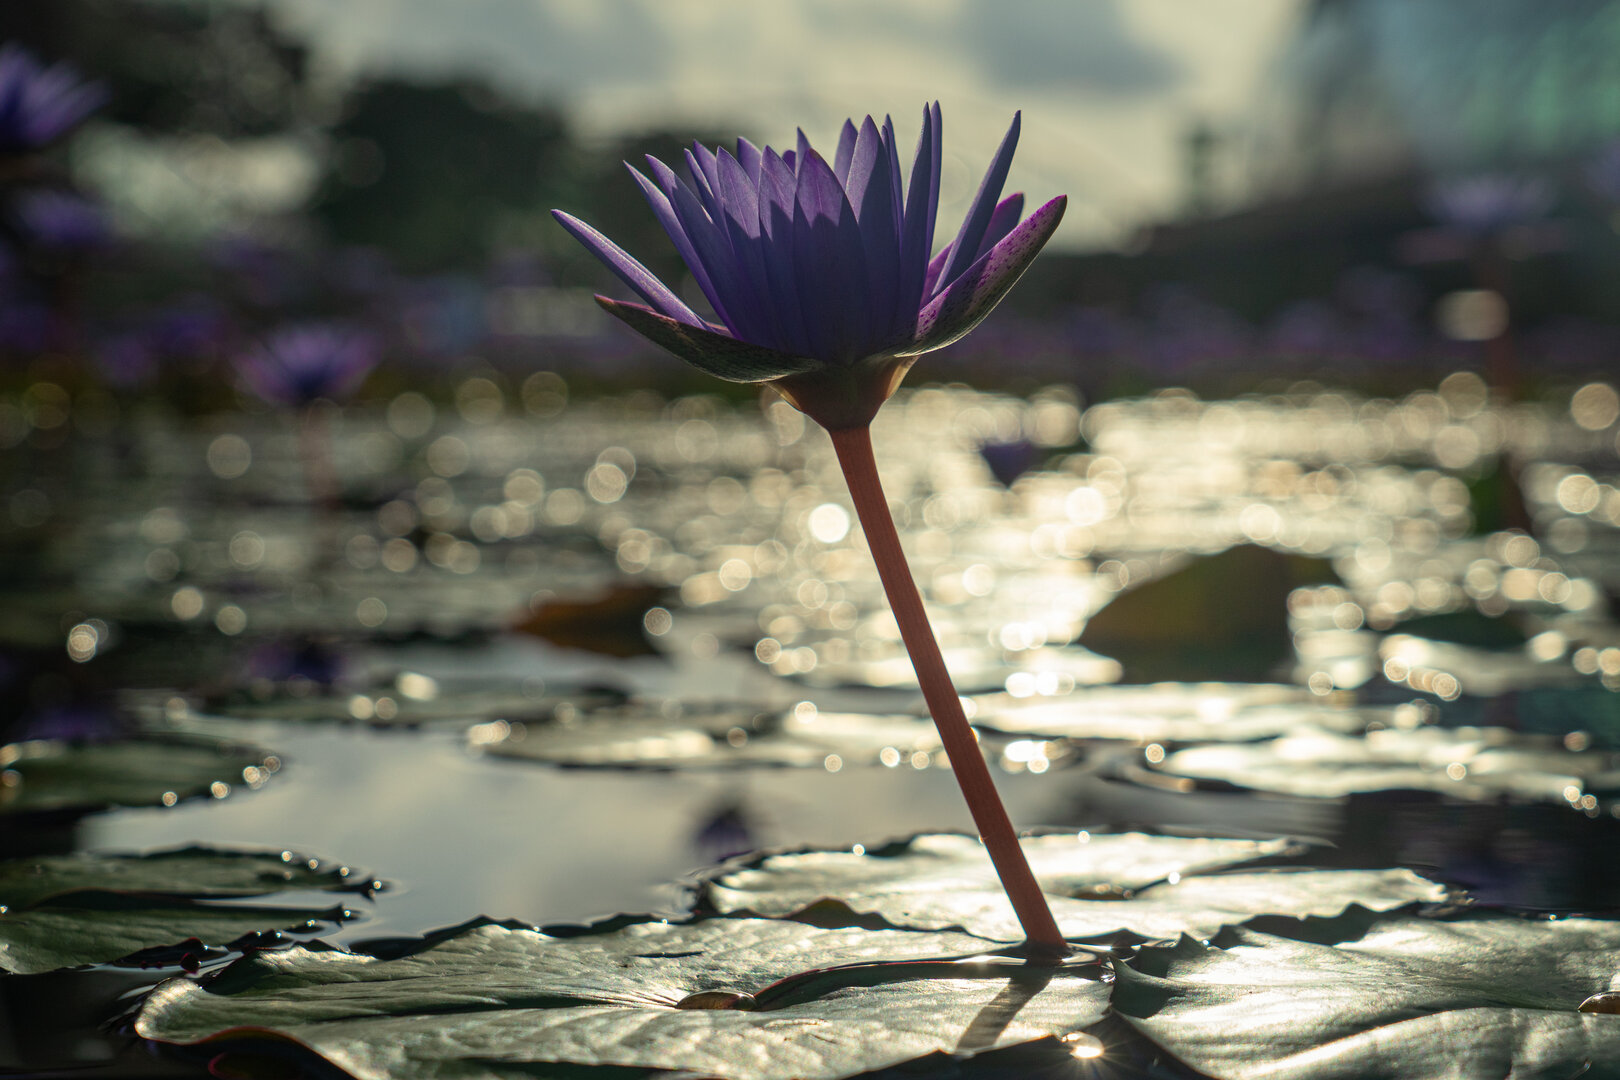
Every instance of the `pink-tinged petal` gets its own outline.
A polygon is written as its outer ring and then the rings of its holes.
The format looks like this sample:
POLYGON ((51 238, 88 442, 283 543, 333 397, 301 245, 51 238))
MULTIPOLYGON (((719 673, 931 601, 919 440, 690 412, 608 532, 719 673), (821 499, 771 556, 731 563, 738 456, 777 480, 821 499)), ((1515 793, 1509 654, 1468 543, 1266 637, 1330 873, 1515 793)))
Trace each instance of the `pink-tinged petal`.
POLYGON ((937 104, 932 108, 924 107, 923 121, 909 180, 901 232, 901 274, 898 286, 898 303, 911 320, 922 305, 926 272, 932 248, 935 208, 937 204, 941 158, 939 144, 941 128, 937 104))
POLYGON ((826 161, 812 150, 801 160, 795 197, 793 244, 796 275, 807 332, 817 358, 841 364, 854 363, 871 344, 868 311, 869 286, 859 226, 844 191, 826 161))
POLYGON ((678 296, 640 263, 612 241, 591 226, 565 212, 554 210, 552 215, 568 232, 611 270, 627 285, 663 315, 689 325, 700 326, 702 321, 678 296))
POLYGON ((935 290, 946 287, 975 261, 1009 171, 1021 128, 1021 113, 1015 111, 1015 116, 982 181, 953 245, 953 256, 934 286, 935 290))
POLYGON ((911 345, 896 351, 898 355, 914 355, 940 348, 961 338, 982 320, 1010 290, 1057 228, 1066 207, 1066 196, 1059 196, 1041 207, 946 287, 919 315, 916 338, 911 345))
POLYGON ((924 280, 923 296, 932 296, 939 277, 951 255, 953 249, 951 244, 948 244, 929 261, 924 280))
POLYGON ((791 167, 773 149, 767 148, 761 162, 759 211, 761 233, 769 240, 763 246, 768 286, 789 351, 808 356, 813 351, 805 327, 798 294, 792 247, 794 207, 796 180, 791 167))
POLYGON ((842 126, 833 164, 833 172, 841 185, 848 189, 847 179, 858 139, 858 132, 852 121, 847 118, 842 126))
POLYGON ((875 344, 887 344, 896 336, 896 287, 900 269, 897 224, 893 216, 892 183, 888 172, 889 158, 876 125, 868 116, 859 132, 845 186, 858 223, 870 289, 868 299, 869 323, 875 344))
POLYGON ((1025 200, 1022 193, 1015 193, 1002 200, 993 213, 974 259, 987 252, 1008 235, 1021 219, 1025 200))
POLYGON ((648 154, 646 161, 656 180, 656 185, 633 168, 627 167, 641 188, 646 199, 683 261, 691 272, 697 285, 717 313, 722 312, 722 301, 703 263, 674 210, 670 195, 684 184, 670 168, 648 154))
POLYGON ((818 361, 743 341, 708 328, 694 326, 666 317, 644 306, 596 296, 598 304, 638 333, 692 365, 722 380, 743 383, 755 383, 815 370, 822 366, 818 361))

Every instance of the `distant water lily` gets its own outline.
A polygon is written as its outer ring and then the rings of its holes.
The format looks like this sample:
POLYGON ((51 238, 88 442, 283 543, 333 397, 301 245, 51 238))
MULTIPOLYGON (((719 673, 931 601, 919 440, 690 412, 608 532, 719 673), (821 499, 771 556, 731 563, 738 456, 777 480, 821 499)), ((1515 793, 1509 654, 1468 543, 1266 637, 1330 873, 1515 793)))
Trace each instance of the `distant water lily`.
POLYGON ((1000 198, 1020 131, 1016 114, 954 240, 932 256, 942 157, 942 114, 937 103, 927 108, 909 180, 903 185, 892 121, 846 122, 831 164, 799 133, 797 148, 779 153, 738 139, 734 153, 696 145, 685 155, 690 185, 664 163, 648 157, 652 179, 631 168, 633 176, 717 316, 719 325, 705 320, 642 264, 588 224, 557 210, 557 221, 643 299, 646 305, 596 297, 604 308, 643 335, 706 372, 733 382, 768 383, 828 430, 898 627, 971 814, 1034 953, 1050 957, 1064 954, 1067 946, 1024 856, 945 665, 908 566, 880 483, 868 425, 918 356, 956 341, 978 324, 1010 289, 1058 227, 1067 199, 1056 197, 1022 221, 1023 196, 1000 198))
POLYGON ((1055 231, 1067 203, 1060 195, 1022 221, 1023 195, 1000 198, 1021 127, 1016 115, 955 238, 931 259, 942 161, 940 108, 927 108, 908 184, 903 185, 892 121, 845 122, 833 162, 827 162, 800 133, 796 149, 780 152, 738 139, 734 153, 695 145, 686 155, 690 185, 662 162, 648 157, 651 179, 632 168, 634 178, 721 322, 707 322, 643 265, 594 228, 566 213, 553 211, 561 224, 647 302, 643 305, 597 297, 604 308, 673 354, 720 378, 738 382, 771 382, 791 401, 830 430, 865 426, 917 357, 963 337, 1000 301, 1055 231))
POLYGON ((0 47, 0 155, 27 153, 45 146, 73 129, 106 101, 106 90, 99 84, 86 82, 68 65, 59 63, 47 67, 19 45, 9 43, 0 47))
POLYGON ((236 356, 236 366, 247 388, 270 404, 301 407, 323 398, 340 401, 354 392, 377 362, 376 344, 372 336, 357 329, 334 324, 305 324, 286 327, 274 332, 256 346, 236 356))

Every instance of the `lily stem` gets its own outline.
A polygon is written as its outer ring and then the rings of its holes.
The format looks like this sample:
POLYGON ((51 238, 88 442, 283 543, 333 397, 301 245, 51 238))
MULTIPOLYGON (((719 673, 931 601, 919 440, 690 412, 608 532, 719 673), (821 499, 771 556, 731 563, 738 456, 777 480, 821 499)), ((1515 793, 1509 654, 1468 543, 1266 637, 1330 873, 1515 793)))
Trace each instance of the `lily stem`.
POLYGON ((868 426, 828 431, 883 585, 930 711, 978 831, 1030 945, 1059 956, 1069 951, 1024 855, 950 677, 901 546, 879 478, 868 426))

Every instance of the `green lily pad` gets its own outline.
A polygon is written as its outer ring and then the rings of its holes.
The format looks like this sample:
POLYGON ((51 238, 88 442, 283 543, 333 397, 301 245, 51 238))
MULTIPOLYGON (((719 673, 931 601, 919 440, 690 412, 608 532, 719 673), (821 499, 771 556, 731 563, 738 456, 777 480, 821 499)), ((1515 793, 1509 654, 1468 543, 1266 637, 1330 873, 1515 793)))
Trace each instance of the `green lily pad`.
POLYGON ((624 703, 626 694, 604 687, 559 687, 527 686, 515 680, 446 681, 408 672, 362 689, 304 694, 273 691, 263 697, 241 692, 221 697, 187 716, 175 717, 170 709, 164 719, 183 727, 188 723, 204 730, 215 730, 208 725, 244 719, 262 719, 307 722, 361 723, 378 728, 455 727, 499 717, 515 721, 536 721, 624 703))
POLYGON ((143 1038, 178 1044, 208 1043, 211 1052, 248 1039, 296 1043, 360 1080, 406 1077, 481 1078, 543 1071, 547 1063, 671 1070, 736 1080, 843 1077, 941 1052, 963 1056, 1077 1030, 1101 1020, 1110 990, 1095 965, 1044 968, 1006 960, 952 962, 979 953, 984 943, 962 935, 816 928, 797 923, 720 919, 684 925, 636 924, 615 931, 561 939, 496 924, 474 925, 407 956, 386 960, 316 948, 300 948, 243 958, 206 983, 176 979, 161 984, 141 1006, 134 1025, 143 1038))
POLYGON ((1478 915, 1450 921, 1410 918, 1379 919, 1357 940, 1325 945, 1240 928, 1223 935, 1213 947, 1185 938, 1173 947, 1145 950, 1119 970, 1113 1008, 1147 1036, 1198 1071, 1221 1080, 1264 1076, 1270 1080, 1388 1077, 1445 1079, 1620 1077, 1620 1018, 1577 1010, 1585 1000, 1620 984, 1620 922, 1581 919, 1535 921, 1495 915, 1478 915))
POLYGON ((105 893, 87 893, 33 908, 0 913, 0 971, 29 974, 94 963, 134 962, 164 965, 183 964, 188 953, 194 960, 223 954, 222 950, 246 937, 256 946, 284 943, 283 934, 311 934, 356 916, 341 907, 289 907, 254 905, 212 905, 158 897, 124 898, 105 893), (161 953, 149 959, 136 954, 161 953))
POLYGON ((1147 685, 1089 687, 1061 696, 1016 696, 1006 693, 975 697, 974 725, 1007 733, 1053 738, 1118 739, 1159 742, 1246 741, 1271 737, 1306 726, 1357 733, 1374 720, 1390 723, 1393 709, 1350 708, 1331 704, 1301 687, 1272 684, 1162 683, 1147 685))
MULTIPOLYGON (((1184 932, 1206 936, 1221 927, 1265 914, 1333 915, 1354 904, 1379 910, 1444 899, 1445 889, 1406 870, 1346 871, 1284 869, 1208 874, 1215 870, 1290 851, 1290 842, 1114 834, 1025 837, 1023 845, 1063 933, 1073 941, 1098 941, 1125 932, 1142 939, 1173 938, 1184 932)), ((729 872, 704 885, 703 897, 718 911, 781 917, 802 914, 822 903, 842 904, 858 915, 876 915, 891 925, 928 929, 954 927, 994 941, 1019 941, 1024 936, 981 844, 967 836, 919 836, 895 853, 814 852, 769 856, 754 867, 729 872)))
POLYGON ((500 720, 473 726, 468 739, 475 748, 496 756, 562 766, 653 769, 770 766, 823 768, 835 756, 838 766, 893 764, 925 754, 929 763, 944 764, 939 735, 931 720, 917 717, 807 712, 782 716, 731 706, 687 706, 669 713, 659 701, 639 700, 617 706, 583 710, 566 722, 527 724, 500 720))
POLYGON ((177 898, 244 898, 294 890, 369 892, 381 884, 344 866, 330 865, 290 852, 274 853, 189 847, 147 854, 81 852, 72 854, 0 861, 0 907, 14 910, 82 891, 161 894, 177 898))
POLYGON ((214 902, 289 892, 368 891, 379 884, 342 866, 322 870, 318 861, 294 855, 190 848, 148 855, 84 854, 0 861, 0 971, 34 973, 90 963, 112 963, 134 957, 139 962, 176 963, 188 952, 197 960, 250 935, 257 946, 282 942, 282 933, 309 933, 355 916, 339 907, 302 903, 277 906, 214 902))
POLYGON ((225 798, 239 787, 259 787, 281 767, 277 757, 256 748, 198 737, 151 737, 113 742, 80 744, 54 740, 37 740, 0 746, 0 815, 62 811, 90 812, 115 806, 172 805, 180 800, 202 796, 225 798))
POLYGON ((1358 738, 1321 730, 1303 730, 1263 743, 1192 747, 1169 754, 1153 771, 1187 779, 1219 781, 1250 789, 1306 797, 1340 797, 1355 793, 1400 790, 1430 791, 1465 800, 1492 800, 1504 797, 1554 803, 1578 800, 1588 791, 1601 795, 1620 791, 1620 755, 1598 750, 1570 751, 1556 738, 1528 736, 1500 728, 1377 730, 1358 738))

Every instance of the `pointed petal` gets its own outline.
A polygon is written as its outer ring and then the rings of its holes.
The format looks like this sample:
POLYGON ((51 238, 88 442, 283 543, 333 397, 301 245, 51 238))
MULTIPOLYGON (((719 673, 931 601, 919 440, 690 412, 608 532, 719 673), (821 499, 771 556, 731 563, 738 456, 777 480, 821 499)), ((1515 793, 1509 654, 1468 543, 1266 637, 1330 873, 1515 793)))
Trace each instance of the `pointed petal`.
POLYGON ((999 203, 991 217, 975 256, 975 260, 999 243, 1019 222, 1022 217, 1024 198, 1023 193, 1015 193, 1008 196, 999 203))
POLYGON ((816 358, 842 364, 854 363, 873 343, 869 330, 867 273, 859 227, 844 191, 824 159, 812 150, 801 160, 796 191, 793 241, 796 276, 806 327, 816 358))
POLYGON ((677 218, 715 288, 716 313, 735 336, 748 341, 759 341, 763 335, 763 313, 745 281, 726 232, 705 210, 694 193, 683 184, 677 183, 670 200, 677 218))
POLYGON ((952 244, 947 244, 929 262, 924 280, 923 296, 927 297, 932 296, 940 276, 953 250, 952 244))
POLYGON ((627 167, 643 192, 644 196, 684 262, 693 275, 695 282, 717 314, 721 312, 723 305, 703 262, 678 219, 668 195, 683 184, 670 168, 648 154, 646 161, 656 180, 656 185, 632 167, 627 167))
POLYGON ((723 212, 723 221, 738 272, 737 286, 746 294, 748 306, 758 313, 756 333, 749 335, 749 340, 776 348, 791 348, 782 331, 769 288, 764 256, 758 190, 742 165, 723 149, 718 155, 719 196, 723 212))
POLYGON ((850 119, 846 119, 842 126, 833 164, 833 172, 840 184, 847 188, 847 179, 851 166, 852 159, 858 138, 857 130, 850 119))
POLYGON ((553 216, 568 232, 656 310, 666 316, 691 326, 702 326, 702 320, 669 288, 638 261, 593 227, 565 212, 553 210, 553 216))
MULTIPOLYGON (((890 345, 896 323, 896 293, 900 268, 900 255, 892 203, 892 183, 888 173, 889 159, 876 125, 868 116, 859 131, 845 187, 858 223, 870 289, 867 300, 870 326, 874 341, 890 345)), ((909 328, 903 333, 909 337, 909 328)))
POLYGON ((935 211, 937 204, 941 159, 939 148, 941 128, 937 104, 931 109, 925 106, 923 120, 909 181, 901 233, 901 275, 897 304, 906 311, 905 320, 912 320, 922 305, 925 278, 932 248, 935 211))
POLYGON ((888 161, 888 168, 891 181, 891 215, 895 224, 897 250, 899 245, 901 225, 904 219, 903 184, 903 176, 898 158, 897 145, 892 119, 887 115, 881 129, 882 139, 888 161))
POLYGON ((762 159, 761 151, 746 138, 738 137, 736 144, 736 158, 757 188, 758 185, 762 159))
POLYGON ((692 189, 704 210, 717 223, 720 217, 717 167, 713 154, 699 144, 694 142, 692 149, 685 152, 685 157, 693 182, 692 189))
POLYGON ((915 355, 945 346, 962 337, 987 315, 1012 287, 1054 232, 1066 207, 1066 196, 1059 196, 1041 207, 947 286, 919 315, 916 338, 911 345, 898 351, 897 355, 915 355))
POLYGON ((704 327, 696 327, 664 316, 646 307, 597 296, 598 304, 638 333, 696 367, 728 382, 754 383, 815 370, 823 366, 817 361, 748 343, 704 327))
POLYGON ((810 355, 812 351, 801 310, 793 254, 793 224, 796 181, 791 167, 772 149, 766 148, 761 163, 759 211, 761 233, 769 239, 763 245, 767 284, 777 312, 779 326, 790 351, 802 355, 810 355))
POLYGON ((947 286, 977 258, 980 245, 1003 188, 1017 143, 1021 125, 1021 113, 1015 113, 1013 120, 984 177, 953 245, 953 257, 934 286, 935 290, 947 286))

